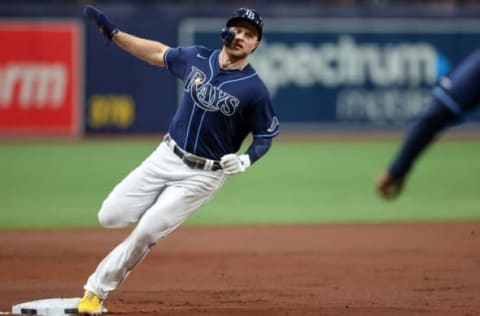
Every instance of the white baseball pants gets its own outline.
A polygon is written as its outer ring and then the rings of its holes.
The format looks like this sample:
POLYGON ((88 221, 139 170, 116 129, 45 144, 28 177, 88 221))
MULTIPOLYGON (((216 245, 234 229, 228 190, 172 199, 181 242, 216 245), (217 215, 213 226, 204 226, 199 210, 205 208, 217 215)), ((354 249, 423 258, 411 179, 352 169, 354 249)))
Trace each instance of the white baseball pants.
POLYGON ((221 170, 211 171, 192 169, 185 165, 181 159, 177 157, 166 143, 162 142, 158 147, 140 166, 135 169, 115 187, 103 203, 98 216, 102 226, 110 228, 121 228, 138 223, 128 237, 115 248, 101 261, 96 270, 88 279, 83 289, 96 293, 103 301, 107 298, 109 292, 117 289, 126 278, 131 270, 146 256, 152 246, 175 229, 218 191, 224 182, 225 176, 221 170))

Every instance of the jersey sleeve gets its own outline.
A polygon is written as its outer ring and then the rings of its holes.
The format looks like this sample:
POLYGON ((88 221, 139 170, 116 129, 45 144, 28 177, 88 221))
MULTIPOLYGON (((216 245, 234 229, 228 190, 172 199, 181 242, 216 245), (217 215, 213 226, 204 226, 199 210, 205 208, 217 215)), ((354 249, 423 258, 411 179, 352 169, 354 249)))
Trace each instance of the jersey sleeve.
POLYGON ((165 52, 164 57, 164 63, 167 70, 176 77, 180 79, 183 79, 187 70, 189 61, 191 58, 191 56, 194 56, 197 49, 196 47, 178 47, 174 48, 170 48, 165 52))
POLYGON ((255 138, 273 138, 279 134, 279 121, 274 111, 273 105, 270 97, 268 93, 265 89, 260 98, 254 102, 253 109, 252 125, 251 127, 252 133, 255 138))

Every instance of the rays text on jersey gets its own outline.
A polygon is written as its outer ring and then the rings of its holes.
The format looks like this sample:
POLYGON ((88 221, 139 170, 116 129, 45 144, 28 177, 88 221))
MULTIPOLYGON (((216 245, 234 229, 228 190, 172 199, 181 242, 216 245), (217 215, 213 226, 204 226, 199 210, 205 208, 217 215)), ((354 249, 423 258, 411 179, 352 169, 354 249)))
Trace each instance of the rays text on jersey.
POLYGON ((205 82, 206 75, 202 71, 195 67, 192 67, 191 71, 186 81, 185 91, 190 93, 195 104, 195 105, 204 110, 212 112, 219 111, 223 114, 229 116, 233 115, 240 102, 239 99, 213 85, 209 82, 205 82))

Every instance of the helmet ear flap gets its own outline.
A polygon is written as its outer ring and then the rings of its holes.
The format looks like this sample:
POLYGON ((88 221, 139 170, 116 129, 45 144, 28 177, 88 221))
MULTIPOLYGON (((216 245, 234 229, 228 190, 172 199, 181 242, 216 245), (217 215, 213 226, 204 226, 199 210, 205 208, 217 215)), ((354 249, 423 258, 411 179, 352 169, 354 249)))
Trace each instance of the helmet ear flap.
POLYGON ((221 32, 221 37, 222 41, 227 47, 230 46, 235 37, 235 33, 228 27, 224 27, 221 32))

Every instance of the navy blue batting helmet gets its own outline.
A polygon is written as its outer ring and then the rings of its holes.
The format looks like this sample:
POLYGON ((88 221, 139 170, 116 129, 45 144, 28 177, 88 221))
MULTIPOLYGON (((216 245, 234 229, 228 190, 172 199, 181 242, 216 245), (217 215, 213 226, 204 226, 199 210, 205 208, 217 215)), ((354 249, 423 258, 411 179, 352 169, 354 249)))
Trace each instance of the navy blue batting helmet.
POLYGON ((262 37, 263 29, 263 21, 261 17, 254 9, 244 8, 240 8, 236 10, 235 10, 229 18, 226 23, 226 27, 230 27, 233 23, 237 21, 242 20, 249 22, 255 27, 258 32, 258 41, 260 41, 262 37))

